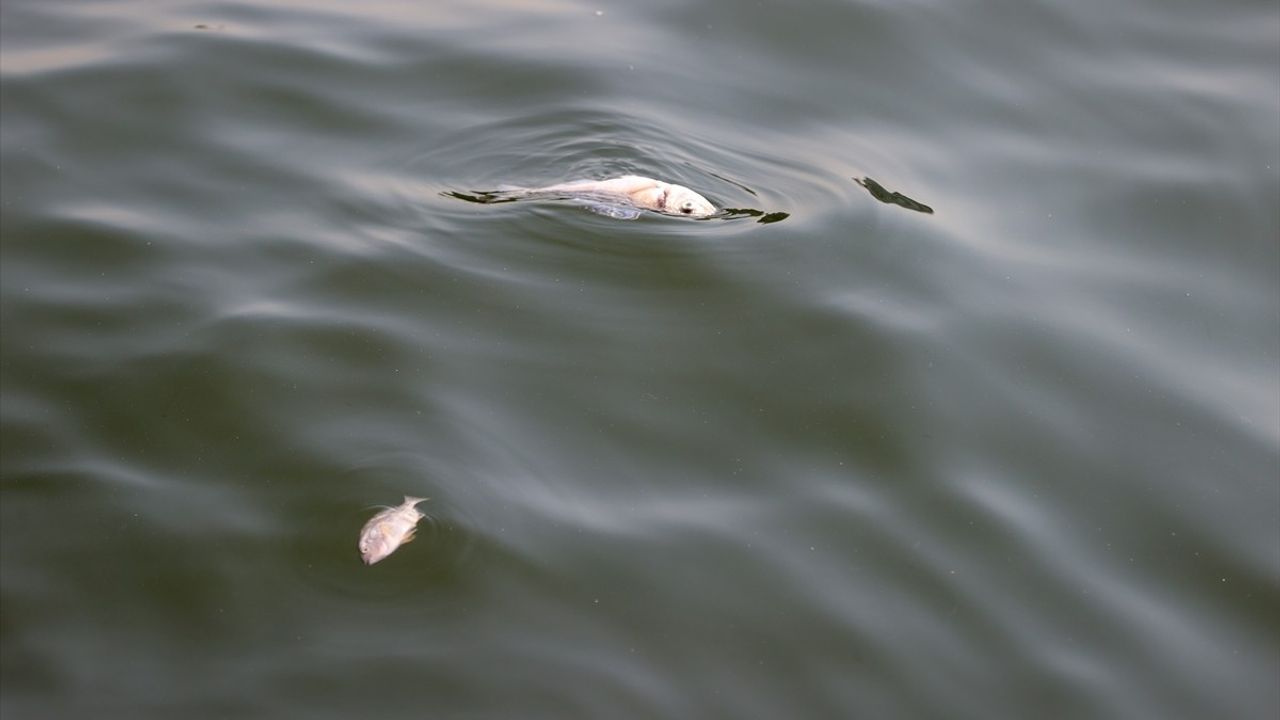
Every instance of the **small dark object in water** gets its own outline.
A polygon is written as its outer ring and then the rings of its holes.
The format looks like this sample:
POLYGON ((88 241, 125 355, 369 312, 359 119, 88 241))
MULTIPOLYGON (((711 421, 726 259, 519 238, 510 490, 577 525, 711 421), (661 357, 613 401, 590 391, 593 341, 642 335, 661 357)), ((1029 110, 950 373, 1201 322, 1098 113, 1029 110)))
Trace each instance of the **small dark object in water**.
POLYGON ((784 212, 774 212, 766 213, 758 209, 742 208, 725 208, 723 212, 727 214, 729 218, 736 217, 745 216, 758 218, 757 222, 761 224, 767 224, 779 222, 788 218, 791 214, 784 212))
POLYGON ((898 205, 907 209, 923 213, 930 214, 934 212, 932 208, 924 204, 914 200, 898 192, 891 192, 869 177, 863 178, 853 178, 857 183, 867 189, 872 196, 881 202, 898 205))
POLYGON ((505 195, 500 191, 473 191, 474 195, 456 191, 445 191, 442 195, 470 202, 484 204, 494 204, 514 202, 520 198, 510 195, 505 195))

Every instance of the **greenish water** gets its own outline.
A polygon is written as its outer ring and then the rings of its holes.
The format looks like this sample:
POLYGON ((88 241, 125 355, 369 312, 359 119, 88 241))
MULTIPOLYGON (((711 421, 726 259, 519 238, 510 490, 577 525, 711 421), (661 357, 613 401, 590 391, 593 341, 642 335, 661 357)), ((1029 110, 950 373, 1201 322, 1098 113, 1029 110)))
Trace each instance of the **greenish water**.
POLYGON ((1276 718, 1280 703, 1280 7, 1266 2, 804 2, 48 3, 13 0, 0 5, 0 710, 4 718, 851 718, 1276 718), (682 183, 735 212, 708 220, 607 218, 567 202, 466 203, 451 194, 631 173, 682 183), (369 515, 406 494, 431 496, 419 538, 373 568, 360 564, 355 535, 369 515))

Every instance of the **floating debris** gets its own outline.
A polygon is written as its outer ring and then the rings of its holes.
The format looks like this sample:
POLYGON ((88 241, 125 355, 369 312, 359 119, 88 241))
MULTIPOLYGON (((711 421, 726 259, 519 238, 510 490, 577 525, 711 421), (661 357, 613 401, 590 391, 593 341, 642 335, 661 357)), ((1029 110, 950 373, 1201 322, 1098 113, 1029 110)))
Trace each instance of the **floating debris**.
POLYGON ((853 178, 855 182, 867 189, 870 194, 878 200, 887 204, 894 204, 915 211, 927 214, 933 214, 934 210, 930 207, 898 192, 890 191, 869 177, 853 178))
POLYGON ((384 509, 369 520, 361 530, 358 547, 365 565, 372 565, 387 557, 399 547, 413 539, 417 523, 425 515, 414 507, 428 498, 419 498, 406 495, 401 505, 384 509))
POLYGON ((790 217, 790 214, 785 212, 765 212, 757 209, 743 208, 727 208, 723 211, 728 218, 743 217, 756 217, 759 224, 768 224, 782 221, 790 217))

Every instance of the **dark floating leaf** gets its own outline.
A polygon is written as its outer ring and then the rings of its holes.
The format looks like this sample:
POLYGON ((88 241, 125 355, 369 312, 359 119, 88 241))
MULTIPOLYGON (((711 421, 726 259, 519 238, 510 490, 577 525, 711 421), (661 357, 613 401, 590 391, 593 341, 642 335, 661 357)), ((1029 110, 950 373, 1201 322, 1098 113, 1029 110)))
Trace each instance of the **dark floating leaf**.
POLYGON ((456 191, 441 192, 442 196, 450 197, 474 203, 485 204, 495 204, 513 202, 520 198, 512 194, 501 191, 471 191, 475 194, 469 194, 456 191))
POLYGON ((748 208, 726 208, 722 211, 727 219, 731 219, 739 217, 756 217, 758 223, 766 224, 779 222, 788 218, 791 214, 784 212, 776 212, 766 213, 760 210, 748 208))
POLYGON ((935 211, 930 207, 898 192, 891 192, 869 177, 863 178, 853 178, 857 183, 867 189, 872 196, 883 203, 897 205, 907 209, 927 214, 931 214, 935 211))

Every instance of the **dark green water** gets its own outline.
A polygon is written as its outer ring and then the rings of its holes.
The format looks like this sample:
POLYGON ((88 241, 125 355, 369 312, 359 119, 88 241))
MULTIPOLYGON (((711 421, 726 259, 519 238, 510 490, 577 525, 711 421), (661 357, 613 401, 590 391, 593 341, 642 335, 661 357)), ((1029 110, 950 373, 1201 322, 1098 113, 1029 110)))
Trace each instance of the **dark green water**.
POLYGON ((1276 718, 1280 705, 1280 10, 1274 2, 730 2, 142 3, 5 1, 0 7, 0 431, 0 715, 19 718, 1276 718), (625 222, 560 202, 470 204, 445 194, 631 173, 683 183, 739 214, 699 222, 649 215, 625 222), (408 494, 431 496, 418 540, 372 568, 360 564, 355 535, 374 509, 408 494), (888 202, 896 192, 934 211, 888 202))

